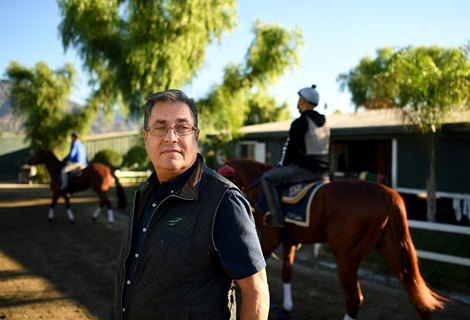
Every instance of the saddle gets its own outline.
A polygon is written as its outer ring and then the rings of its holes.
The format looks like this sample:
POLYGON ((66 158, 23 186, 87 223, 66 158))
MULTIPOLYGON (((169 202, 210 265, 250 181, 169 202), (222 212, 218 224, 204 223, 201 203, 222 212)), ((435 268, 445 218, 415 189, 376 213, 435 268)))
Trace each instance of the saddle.
MULTIPOLYGON (((72 179, 80 177, 82 175, 83 171, 87 166, 78 166, 76 167, 70 171, 67 172, 67 179, 69 183, 73 180, 72 179)), ((56 178, 59 184, 61 184, 61 174, 60 170, 57 174, 56 178)))
POLYGON ((75 177, 77 177, 81 176, 82 172, 84 168, 79 167, 75 169, 74 169, 71 171, 67 173, 69 180, 75 177))
MULTIPOLYGON (((328 183, 325 179, 320 181, 299 183, 287 186, 281 190, 281 202, 284 215, 284 221, 290 223, 295 224, 299 226, 308 227, 310 222, 311 204, 314 198, 315 194, 319 189, 319 188, 328 183)), ((264 193, 262 191, 257 206, 258 210, 266 212, 269 210, 264 193)))

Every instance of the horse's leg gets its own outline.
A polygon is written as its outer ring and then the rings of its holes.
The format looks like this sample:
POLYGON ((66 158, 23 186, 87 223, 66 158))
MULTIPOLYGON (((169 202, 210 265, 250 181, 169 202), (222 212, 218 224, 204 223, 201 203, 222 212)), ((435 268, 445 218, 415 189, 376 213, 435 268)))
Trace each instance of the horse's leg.
POLYGON ((113 224, 114 222, 114 213, 111 207, 109 207, 108 210, 108 220, 109 224, 113 224))
POLYGON ((323 251, 322 246, 323 248, 323 244, 321 243, 315 243, 313 249, 313 254, 314 258, 318 258, 322 255, 323 251))
POLYGON ((51 203, 49 209, 48 216, 48 220, 49 222, 53 222, 54 217, 54 213, 55 207, 57 203, 58 199, 60 195, 58 192, 53 192, 51 203))
POLYGON ((283 309, 287 311, 291 311, 293 307, 293 302, 291 289, 292 277, 292 268, 294 263, 296 250, 296 246, 294 245, 283 244, 283 268, 282 272, 283 288, 283 309))
POLYGON ((97 222, 96 221, 98 218, 102 209, 101 203, 96 209, 94 213, 92 214, 92 218, 93 222, 97 222))
POLYGON ((74 225, 74 215, 71 209, 70 204, 70 197, 66 194, 63 195, 65 202, 66 210, 67 214, 70 224, 74 225))
POLYGON ((101 191, 97 193, 100 200, 100 206, 102 209, 105 205, 107 208, 108 218, 108 222, 109 224, 113 224, 114 222, 114 213, 112 209, 111 203, 109 199, 106 194, 106 192, 101 191))
POLYGON ((335 256, 338 270, 339 279, 344 291, 346 308, 347 312, 343 320, 353 320, 357 316, 359 309, 362 304, 363 300, 363 296, 361 290, 359 281, 357 275, 358 268, 360 263, 360 260, 347 255, 343 252, 341 253, 335 252, 335 256))

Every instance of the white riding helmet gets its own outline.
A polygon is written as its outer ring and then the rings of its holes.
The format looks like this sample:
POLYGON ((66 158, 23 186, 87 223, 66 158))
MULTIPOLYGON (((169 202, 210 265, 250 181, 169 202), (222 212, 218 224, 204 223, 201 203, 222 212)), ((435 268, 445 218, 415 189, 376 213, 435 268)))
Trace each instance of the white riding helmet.
POLYGON ((313 84, 311 87, 307 87, 302 89, 298 91, 298 95, 303 99, 313 106, 317 106, 319 102, 319 94, 317 90, 315 89, 316 87, 317 86, 313 84))

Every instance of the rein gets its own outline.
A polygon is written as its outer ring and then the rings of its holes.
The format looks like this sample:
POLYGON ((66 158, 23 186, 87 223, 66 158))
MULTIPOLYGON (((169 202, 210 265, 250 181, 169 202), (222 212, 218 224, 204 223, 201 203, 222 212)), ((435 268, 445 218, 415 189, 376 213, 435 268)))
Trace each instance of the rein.
POLYGON ((246 189, 246 193, 247 193, 256 187, 260 184, 261 184, 261 178, 257 178, 259 179, 254 180, 250 186, 246 189))

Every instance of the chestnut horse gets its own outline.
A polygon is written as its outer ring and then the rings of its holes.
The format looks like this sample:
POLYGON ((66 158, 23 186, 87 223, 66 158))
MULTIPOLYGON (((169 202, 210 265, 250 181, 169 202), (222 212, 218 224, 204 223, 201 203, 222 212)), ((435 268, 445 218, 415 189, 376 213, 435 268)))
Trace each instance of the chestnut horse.
MULTIPOLYGON (((293 243, 309 243, 328 242, 335 259, 340 282, 344 292, 346 311, 345 319, 355 319, 363 301, 363 297, 357 275, 358 268, 362 260, 374 250, 382 256, 397 275, 408 294, 410 301, 422 319, 429 319, 433 311, 444 308, 444 302, 449 300, 431 290, 421 276, 416 253, 408 228, 406 211, 403 199, 397 192, 383 185, 356 179, 334 181, 323 185, 316 193, 311 203, 310 212, 310 225, 306 228, 286 222, 285 229, 293 243)), ((235 170, 234 183, 244 190, 252 203, 256 203, 262 188, 260 180, 263 173, 273 166, 247 159, 235 159, 229 163, 235 170)), ((266 259, 281 242, 279 229, 262 224, 264 213, 254 210, 255 221, 260 233, 260 241, 266 259)), ((283 280, 285 289, 283 308, 289 312, 292 307, 292 298, 290 293, 291 271, 295 256, 295 246, 291 244, 283 244, 283 255, 284 261, 283 280)))
POLYGON ((51 178, 50 186, 52 193, 52 201, 50 205, 48 218, 51 223, 54 217, 54 209, 61 194, 64 199, 68 217, 71 224, 74 224, 74 216, 70 206, 70 196, 75 192, 91 188, 97 193, 99 200, 99 206, 92 215, 92 218, 95 222, 102 210, 106 205, 108 213, 108 223, 114 223, 114 215, 110 201, 107 195, 107 192, 114 181, 116 184, 116 188, 119 208, 124 208, 126 205, 126 198, 123 188, 118 179, 109 167, 98 163, 91 163, 76 176, 70 178, 66 192, 61 192, 61 174, 62 162, 56 157, 52 151, 48 150, 41 150, 32 156, 29 161, 30 165, 41 164, 45 164, 51 178))

